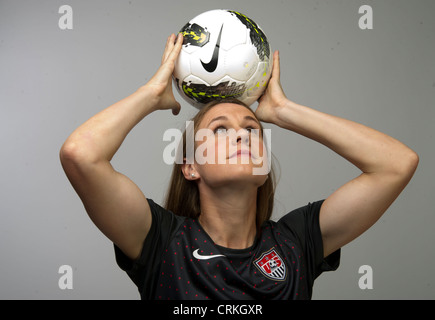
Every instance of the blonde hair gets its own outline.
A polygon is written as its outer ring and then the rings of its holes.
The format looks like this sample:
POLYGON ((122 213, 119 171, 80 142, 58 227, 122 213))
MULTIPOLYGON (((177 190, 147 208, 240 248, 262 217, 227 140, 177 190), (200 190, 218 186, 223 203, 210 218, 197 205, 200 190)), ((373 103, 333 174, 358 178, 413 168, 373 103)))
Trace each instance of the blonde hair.
MULTIPOLYGON (((164 207, 177 215, 197 219, 200 215, 200 196, 198 187, 196 181, 187 180, 182 173, 182 164, 175 163, 166 196, 164 207)), ((273 166, 271 166, 268 177, 263 185, 258 188, 257 195, 257 217, 256 219, 257 229, 259 229, 263 223, 271 218, 273 209, 275 188, 276 187, 273 166)), ((226 99, 223 101, 213 101, 203 107, 191 120, 194 124, 194 135, 197 131, 200 123, 207 112, 216 105, 224 103, 232 103, 244 106, 250 110, 255 117, 255 114, 247 105, 235 99, 226 99)), ((183 136, 178 149, 183 152, 183 159, 186 159, 186 131, 184 131, 183 136)), ((261 133, 264 129, 260 123, 261 133)))

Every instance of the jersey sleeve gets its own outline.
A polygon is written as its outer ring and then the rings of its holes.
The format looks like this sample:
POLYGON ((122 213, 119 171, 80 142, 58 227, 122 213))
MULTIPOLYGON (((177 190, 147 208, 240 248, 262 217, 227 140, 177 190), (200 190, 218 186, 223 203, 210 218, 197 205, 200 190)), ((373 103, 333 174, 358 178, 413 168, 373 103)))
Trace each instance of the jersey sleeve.
POLYGON ((326 271, 334 271, 339 267, 341 253, 341 249, 339 249, 328 256, 324 258, 323 243, 320 227, 319 218, 320 209, 324 199, 307 205, 294 210, 282 217, 278 223, 283 225, 284 229, 291 233, 297 238, 300 245, 307 260, 309 272, 312 282, 322 273, 326 271))
POLYGON ((115 255, 118 266, 125 271, 138 288, 141 295, 142 299, 152 299, 153 293, 149 288, 155 288, 155 283, 160 266, 160 262, 162 254, 178 228, 185 218, 176 215, 157 204, 153 200, 148 199, 152 217, 152 221, 150 229, 144 241, 142 250, 139 258, 133 261, 129 258, 114 244, 115 255))

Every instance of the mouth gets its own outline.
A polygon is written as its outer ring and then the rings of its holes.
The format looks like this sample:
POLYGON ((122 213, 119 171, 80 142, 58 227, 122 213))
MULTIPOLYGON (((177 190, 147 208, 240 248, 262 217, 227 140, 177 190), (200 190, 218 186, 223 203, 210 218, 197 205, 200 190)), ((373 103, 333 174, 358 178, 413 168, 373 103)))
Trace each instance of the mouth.
POLYGON ((237 157, 241 157, 245 156, 252 157, 251 152, 248 150, 238 150, 232 154, 229 158, 229 159, 237 157))

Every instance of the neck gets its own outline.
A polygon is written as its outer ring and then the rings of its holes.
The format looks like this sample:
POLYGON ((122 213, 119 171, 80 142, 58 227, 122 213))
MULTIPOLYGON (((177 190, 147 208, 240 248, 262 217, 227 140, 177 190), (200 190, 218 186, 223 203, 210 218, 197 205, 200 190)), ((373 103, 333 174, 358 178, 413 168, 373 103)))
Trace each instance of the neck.
POLYGON ((257 230, 256 225, 256 210, 257 188, 228 188, 214 189, 209 188, 200 190, 201 204, 201 214, 199 218, 199 222, 215 243, 221 246, 234 249, 243 249, 251 246, 254 242, 257 230))

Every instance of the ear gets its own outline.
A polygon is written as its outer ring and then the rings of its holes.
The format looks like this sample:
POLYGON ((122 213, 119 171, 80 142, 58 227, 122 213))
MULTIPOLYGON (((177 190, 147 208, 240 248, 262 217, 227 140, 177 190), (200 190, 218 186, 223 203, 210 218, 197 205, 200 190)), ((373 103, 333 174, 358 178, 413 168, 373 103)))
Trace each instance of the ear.
POLYGON ((185 161, 184 162, 181 166, 181 169, 186 180, 192 180, 190 181, 196 180, 200 177, 193 164, 186 164, 185 161))

